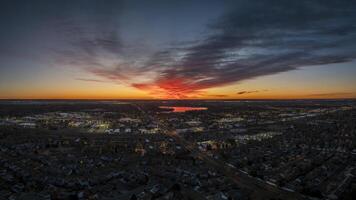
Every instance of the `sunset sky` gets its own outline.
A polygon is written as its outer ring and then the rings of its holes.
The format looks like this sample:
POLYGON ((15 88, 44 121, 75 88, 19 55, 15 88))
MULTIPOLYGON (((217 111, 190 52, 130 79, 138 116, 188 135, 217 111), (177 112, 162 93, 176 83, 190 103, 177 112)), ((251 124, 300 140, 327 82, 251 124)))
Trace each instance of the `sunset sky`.
POLYGON ((72 0, 1 0, 0 5, 0 99, 192 99, 272 99, 317 98, 356 98, 356 4, 354 0, 300 0, 296 1, 274 0, 195 1, 143 0, 112 1, 72 0))

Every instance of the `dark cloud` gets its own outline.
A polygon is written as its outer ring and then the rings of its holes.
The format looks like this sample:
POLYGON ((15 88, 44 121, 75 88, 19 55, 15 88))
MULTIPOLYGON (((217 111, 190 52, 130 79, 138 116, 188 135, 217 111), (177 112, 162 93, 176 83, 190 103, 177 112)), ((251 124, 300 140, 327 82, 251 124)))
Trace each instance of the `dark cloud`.
POLYGON ((226 85, 236 82, 261 76, 294 70, 300 67, 336 63, 348 62, 356 57, 356 27, 354 23, 356 19, 356 4, 352 1, 333 1, 329 0, 317 1, 293 1, 274 0, 270 1, 239 1, 234 9, 210 25, 211 34, 196 45, 184 48, 171 50, 150 61, 149 66, 165 66, 159 71, 160 75, 152 84, 163 90, 169 90, 172 86, 177 93, 187 94, 187 86, 190 90, 188 92, 226 85), (184 56, 176 61, 171 55, 178 52, 183 53, 184 56), (168 80, 172 83, 169 87, 159 84, 168 80))
POLYGON ((297 69, 301 67, 346 62, 353 60, 356 56, 356 3, 352 0, 337 1, 333 0, 302 0, 296 1, 274 0, 267 1, 251 0, 241 0, 235 2, 231 9, 222 16, 209 24, 206 33, 196 41, 190 42, 178 41, 170 47, 149 55, 143 59, 134 49, 137 47, 127 47, 118 30, 120 27, 116 20, 112 20, 117 12, 100 12, 95 15, 95 22, 88 27, 83 19, 73 19, 63 22, 59 27, 68 37, 72 48, 56 50, 59 55, 58 59, 61 63, 65 62, 70 65, 81 66, 89 72, 112 81, 126 84, 139 89, 148 91, 152 95, 181 98, 190 97, 203 94, 202 90, 226 85, 258 77, 297 69), (142 81, 142 77, 146 78, 142 81))
POLYGON ((251 91, 242 91, 235 93, 238 95, 248 94, 253 93, 257 93, 261 91, 255 90, 251 91))

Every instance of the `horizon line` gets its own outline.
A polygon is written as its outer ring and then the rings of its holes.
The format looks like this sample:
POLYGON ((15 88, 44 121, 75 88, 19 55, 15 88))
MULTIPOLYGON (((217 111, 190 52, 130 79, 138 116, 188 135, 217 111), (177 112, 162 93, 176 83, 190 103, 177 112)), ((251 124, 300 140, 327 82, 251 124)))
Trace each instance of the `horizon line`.
POLYGON ((115 98, 109 99, 101 98, 103 99, 97 98, 99 99, 91 98, 36 98, 4 98, 0 98, 0 101, 262 101, 260 100, 267 101, 283 101, 304 100, 356 100, 355 96, 350 98, 262 98, 260 99, 256 98, 248 99, 250 98, 232 99, 197 99, 193 98, 189 99, 190 98, 180 99, 163 99, 149 98, 125 99, 115 98))

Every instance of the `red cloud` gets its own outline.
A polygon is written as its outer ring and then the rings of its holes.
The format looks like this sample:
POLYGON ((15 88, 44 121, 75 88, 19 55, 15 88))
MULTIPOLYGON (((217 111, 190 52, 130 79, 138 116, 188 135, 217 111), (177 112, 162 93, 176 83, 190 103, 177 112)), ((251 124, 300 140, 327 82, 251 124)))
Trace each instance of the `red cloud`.
POLYGON ((204 88, 199 87, 199 85, 192 83, 190 80, 181 78, 172 78, 170 79, 160 79, 156 81, 153 83, 136 83, 131 85, 136 88, 141 90, 146 91, 151 95, 160 98, 176 99, 189 98, 194 98, 204 93, 200 90, 204 88))

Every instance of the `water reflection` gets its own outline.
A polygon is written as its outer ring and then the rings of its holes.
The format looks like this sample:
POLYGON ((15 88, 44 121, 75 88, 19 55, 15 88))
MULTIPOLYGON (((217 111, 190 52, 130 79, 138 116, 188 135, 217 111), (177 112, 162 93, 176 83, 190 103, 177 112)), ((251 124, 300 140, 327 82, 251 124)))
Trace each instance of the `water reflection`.
POLYGON ((206 110, 209 108, 205 107, 187 107, 171 106, 161 106, 158 108, 167 109, 171 110, 171 112, 175 112, 177 113, 181 112, 194 111, 206 110))

